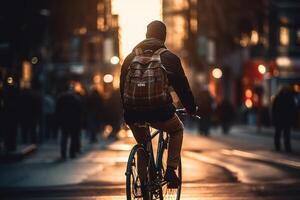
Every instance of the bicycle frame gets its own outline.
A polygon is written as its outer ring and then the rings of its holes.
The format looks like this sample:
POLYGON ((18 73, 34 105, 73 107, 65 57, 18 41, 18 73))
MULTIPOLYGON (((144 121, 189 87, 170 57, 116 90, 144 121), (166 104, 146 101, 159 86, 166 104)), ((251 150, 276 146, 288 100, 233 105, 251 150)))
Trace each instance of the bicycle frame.
MULTIPOLYGON (((150 132, 150 124, 147 123, 143 124, 139 124, 141 127, 146 128, 146 144, 136 144, 131 150, 128 162, 127 169, 125 173, 126 177, 126 189, 127 199, 132 199, 132 194, 136 198, 141 198, 141 196, 136 196, 136 194, 131 192, 133 188, 137 188, 137 193, 138 194, 140 186, 136 185, 130 185, 132 182, 132 179, 134 184, 136 179, 139 185, 138 179, 133 178, 138 176, 134 175, 131 170, 132 166, 131 164, 133 159, 137 153, 138 149, 142 151, 146 157, 145 158, 147 163, 143 164, 147 172, 143 175, 147 175, 144 180, 144 185, 151 196, 153 195, 156 198, 162 199, 163 195, 168 195, 168 193, 162 193, 164 192, 163 188, 167 187, 168 182, 164 180, 165 168, 165 163, 163 158, 166 158, 164 152, 168 149, 169 135, 162 130, 158 130, 150 132), (159 136, 158 141, 157 152, 154 152, 152 141, 157 135, 159 136), (156 160, 154 159, 156 154, 156 160)), ((179 187, 175 194, 177 198, 176 199, 180 198, 181 185, 179 187)), ((181 179, 181 162, 178 169, 179 176, 181 179)), ((136 167, 136 164, 133 165, 136 167)), ((139 172, 136 173, 139 174, 139 172)))
MULTIPOLYGON (((181 183, 174 191, 172 186, 169 192, 169 187, 168 182, 164 180, 164 177, 166 172, 167 164, 165 159, 167 156, 164 152, 168 153, 169 137, 170 137, 168 133, 164 134, 164 131, 160 130, 157 130, 151 133, 150 130, 151 124, 144 122, 145 123, 136 124, 142 128, 146 128, 146 144, 136 144, 132 149, 129 156, 127 165, 127 169, 125 173, 126 177, 126 191, 127 199, 137 198, 141 198, 141 194, 142 188, 147 189, 148 193, 145 195, 154 196, 157 200, 157 198, 162 199, 166 197, 170 197, 174 196, 178 200, 180 199, 181 189, 181 183), (141 181, 138 170, 139 170, 135 162, 138 157, 138 151, 141 151, 147 161, 140 166, 146 167, 147 173, 142 175, 145 179, 141 181), (154 151, 152 141, 159 134, 157 152, 154 151), (157 155, 155 161, 155 156, 154 152, 157 155), (143 175, 147 175, 145 178, 143 175)), ((181 181, 182 178, 182 168, 181 161, 180 159, 178 167, 176 171, 181 181)), ((188 115, 184 109, 177 109, 176 112, 183 115, 188 115)), ((192 116, 200 119, 200 117, 196 115, 192 116)))
MULTIPOLYGON (((155 170, 155 173, 159 172, 158 171, 157 160, 155 163, 154 157, 154 153, 153 149, 152 140, 154 138, 158 135, 162 135, 164 131, 158 130, 151 134, 149 129, 149 125, 148 128, 149 131, 147 135, 146 145, 146 149, 148 153, 149 158, 148 161, 149 162, 150 162, 148 166, 153 167, 151 168, 155 170)), ((158 142, 159 144, 160 142, 160 136, 158 142)), ((157 150, 159 150, 159 145, 158 148, 157 150)), ((157 175, 156 173, 155 175, 157 175)))
MULTIPOLYGON (((159 170, 160 170, 162 166, 160 166, 161 158, 158 156, 156 157, 156 161, 155 162, 154 156, 154 152, 153 148, 152 141, 158 134, 159 136, 158 141, 157 154, 158 155, 159 155, 159 151, 163 148, 165 148, 164 144, 165 145, 168 145, 165 143, 165 139, 163 137, 163 133, 165 133, 161 130, 157 130, 151 134, 150 131, 150 129, 148 129, 149 131, 147 134, 146 147, 147 153, 148 151, 148 166, 150 166, 153 170, 154 168, 155 176, 156 179, 160 172, 159 170)), ((162 186, 166 184, 166 182, 158 182, 159 186, 162 186)), ((167 141, 168 139, 168 135, 166 139, 167 141)), ((149 126, 148 128, 151 126, 147 125, 149 126)), ((160 179, 162 178, 161 176, 160 179)))

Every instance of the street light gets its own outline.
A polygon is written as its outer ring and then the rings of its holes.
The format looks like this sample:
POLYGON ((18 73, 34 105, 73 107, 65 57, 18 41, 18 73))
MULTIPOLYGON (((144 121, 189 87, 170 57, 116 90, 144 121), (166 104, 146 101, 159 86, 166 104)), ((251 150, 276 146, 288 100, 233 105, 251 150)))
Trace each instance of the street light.
POLYGON ((247 98, 252 98, 253 94, 253 92, 249 89, 248 88, 245 92, 246 99, 247 98))
POLYGON ((221 78, 223 74, 221 69, 219 68, 215 68, 214 70, 213 68, 212 75, 213 77, 217 79, 220 79, 221 78))
POLYGON ((37 64, 39 60, 38 59, 37 57, 32 57, 31 62, 33 64, 37 64))
POLYGON ((113 77, 111 74, 106 74, 105 76, 104 74, 103 81, 106 83, 112 83, 114 78, 113 77))
POLYGON ((93 80, 95 84, 99 84, 101 80, 101 76, 98 74, 94 76, 93 80))
POLYGON ((253 103, 251 99, 247 99, 245 102, 245 106, 250 109, 251 107, 252 109, 253 103))
POLYGON ((258 70, 260 74, 265 74, 266 72, 266 67, 263 65, 261 63, 258 67, 258 70))
POLYGON ((111 64, 115 65, 118 64, 120 60, 119 57, 115 56, 113 56, 110 60, 111 64))
POLYGON ((14 81, 12 77, 8 77, 7 79, 7 83, 10 85, 13 85, 14 83, 14 81))

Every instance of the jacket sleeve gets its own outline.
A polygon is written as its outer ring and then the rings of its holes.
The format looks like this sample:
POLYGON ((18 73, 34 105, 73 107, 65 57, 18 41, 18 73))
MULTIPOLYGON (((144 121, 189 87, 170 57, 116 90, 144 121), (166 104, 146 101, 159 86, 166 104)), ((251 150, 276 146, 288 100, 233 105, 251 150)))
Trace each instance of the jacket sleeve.
POLYGON ((184 107, 186 108, 187 112, 191 114, 195 114, 196 110, 196 106, 195 104, 194 97, 191 90, 186 76, 182 67, 180 59, 175 55, 167 51, 163 57, 162 55, 162 61, 164 66, 165 66, 168 73, 168 77, 169 83, 174 89, 184 107))
POLYGON ((132 53, 128 55, 125 59, 121 67, 120 79, 120 83, 119 88, 120 86, 120 92, 122 104, 123 104, 123 100, 124 88, 124 84, 127 71, 128 67, 129 67, 131 62, 134 57, 133 53, 132 53))

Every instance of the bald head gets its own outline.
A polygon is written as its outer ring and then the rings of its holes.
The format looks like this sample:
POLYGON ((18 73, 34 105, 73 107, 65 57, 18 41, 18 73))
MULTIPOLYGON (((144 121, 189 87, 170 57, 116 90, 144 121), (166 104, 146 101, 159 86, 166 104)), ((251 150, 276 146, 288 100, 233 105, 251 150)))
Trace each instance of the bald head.
POLYGON ((165 42, 166 38, 166 27, 164 23, 160 21, 156 20, 154 21, 153 21, 147 25, 147 29, 146 38, 155 38, 161 40, 163 42, 165 42))

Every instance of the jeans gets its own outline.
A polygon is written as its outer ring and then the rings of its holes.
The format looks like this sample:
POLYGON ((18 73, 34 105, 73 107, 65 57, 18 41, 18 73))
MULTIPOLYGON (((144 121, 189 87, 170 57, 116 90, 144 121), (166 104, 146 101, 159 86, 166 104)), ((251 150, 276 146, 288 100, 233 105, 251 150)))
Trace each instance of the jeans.
MULTIPOLYGON (((168 133, 170 137, 169 142, 168 155, 167 164, 168 166, 176 169, 179 163, 182 144, 183 138, 183 124, 180 120, 176 114, 173 117, 167 121, 150 123, 151 127, 155 128, 156 129, 162 130, 168 133)), ((140 126, 137 124, 130 124, 129 126, 131 129, 135 138, 138 143, 146 145, 147 138, 146 136, 148 131, 149 131, 146 127, 140 126)), ((142 163, 143 164, 138 164, 138 171, 144 170, 141 171, 146 172, 145 168, 147 163, 145 158, 143 157, 138 155, 138 163, 142 163)))
POLYGON ((280 144, 281 132, 283 132, 284 143, 285 149, 288 152, 292 151, 291 150, 290 132, 291 128, 288 126, 276 126, 275 128, 275 132, 274 139, 275 149, 278 151, 280 151, 281 147, 280 147, 281 145, 280 144))

